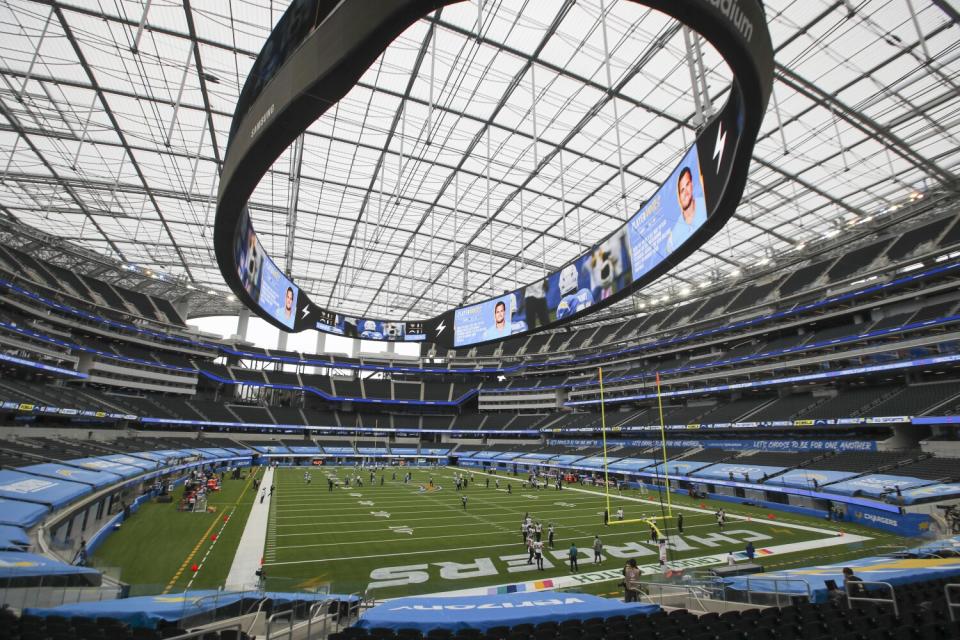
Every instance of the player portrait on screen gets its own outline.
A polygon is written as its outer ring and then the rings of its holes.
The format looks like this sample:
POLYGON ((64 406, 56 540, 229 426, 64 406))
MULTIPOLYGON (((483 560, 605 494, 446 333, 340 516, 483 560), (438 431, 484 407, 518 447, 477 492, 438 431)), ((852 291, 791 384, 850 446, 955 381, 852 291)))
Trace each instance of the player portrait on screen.
POLYGON ((706 206, 702 198, 702 188, 701 177, 698 173, 695 177, 693 172, 689 166, 683 166, 680 170, 676 182, 676 195, 679 208, 679 216, 670 234, 667 250, 672 251, 680 246, 698 229, 706 222, 706 206))
POLYGON ((294 308, 294 301, 295 297, 293 288, 292 286, 288 286, 285 293, 284 310, 284 318, 289 322, 293 316, 294 308))
POLYGON ((510 328, 507 321, 508 316, 507 309, 507 305, 505 299, 497 300, 493 308, 492 323, 489 327, 486 334, 485 339, 494 339, 510 335, 510 328))

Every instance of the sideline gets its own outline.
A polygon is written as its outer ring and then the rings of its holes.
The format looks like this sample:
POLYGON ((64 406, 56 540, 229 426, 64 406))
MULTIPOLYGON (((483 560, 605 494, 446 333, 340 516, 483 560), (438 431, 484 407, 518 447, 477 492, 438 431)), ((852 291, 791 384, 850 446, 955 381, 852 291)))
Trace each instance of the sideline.
POLYGON ((265 491, 265 497, 261 503, 258 496, 254 495, 253 503, 237 548, 236 553, 225 582, 225 589, 230 590, 241 590, 256 584, 256 572, 259 568, 263 555, 267 532, 271 502, 270 489, 274 481, 274 467, 270 466, 265 469, 260 486, 261 492, 265 491))
MULTIPOLYGON (((212 530, 221 519, 218 517, 213 520, 210 526, 203 535, 161 593, 165 594, 169 593, 196 555, 201 547, 208 538, 212 530)), ((232 515, 249 488, 256 474, 255 470, 249 476, 240 494, 233 504, 227 522, 232 519, 232 515)), ((192 578, 190 582, 192 585, 192 578)))

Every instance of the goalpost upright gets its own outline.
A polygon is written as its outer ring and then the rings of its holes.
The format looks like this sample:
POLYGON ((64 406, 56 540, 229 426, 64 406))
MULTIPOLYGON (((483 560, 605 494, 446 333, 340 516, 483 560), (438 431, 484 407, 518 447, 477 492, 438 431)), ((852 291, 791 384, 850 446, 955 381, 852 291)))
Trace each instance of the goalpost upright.
MULTIPOLYGON (((656 523, 657 520, 666 520, 673 517, 672 510, 672 502, 670 494, 670 485, 669 470, 667 464, 666 438, 659 373, 657 372, 655 378, 661 437, 661 448, 664 477, 664 489, 666 493, 666 512, 659 516, 627 519, 614 521, 609 519, 611 511, 611 503, 609 481, 609 463, 604 388, 602 367, 598 367, 598 376, 600 395, 602 445, 603 449, 604 489, 605 502, 608 524, 619 524, 644 523, 656 529, 658 535, 663 535, 656 523)), ((661 511, 664 506, 661 498, 661 511)))

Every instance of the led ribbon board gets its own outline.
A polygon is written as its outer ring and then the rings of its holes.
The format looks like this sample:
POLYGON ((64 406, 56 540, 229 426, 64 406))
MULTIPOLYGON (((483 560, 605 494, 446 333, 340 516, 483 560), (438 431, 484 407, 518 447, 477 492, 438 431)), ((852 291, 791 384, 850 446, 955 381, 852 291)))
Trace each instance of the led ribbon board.
POLYGON ((696 31, 714 46, 732 71, 733 79, 725 105, 704 127, 665 182, 621 228, 596 243, 592 249, 541 280, 498 297, 443 312, 437 317, 415 321, 352 317, 316 305, 264 252, 247 209, 248 198, 273 163, 315 120, 341 100, 392 41, 417 20, 455 0, 294 0, 267 40, 246 81, 235 110, 218 193, 214 243, 218 264, 227 283, 243 303, 276 327, 289 331, 315 330, 373 340, 428 340, 443 346, 464 346, 497 340, 527 332, 526 299, 545 298, 548 327, 604 307, 641 288, 681 262, 721 228, 735 211, 745 185, 752 151, 772 89, 773 52, 760 0, 648 0, 639 3, 660 11, 696 31))

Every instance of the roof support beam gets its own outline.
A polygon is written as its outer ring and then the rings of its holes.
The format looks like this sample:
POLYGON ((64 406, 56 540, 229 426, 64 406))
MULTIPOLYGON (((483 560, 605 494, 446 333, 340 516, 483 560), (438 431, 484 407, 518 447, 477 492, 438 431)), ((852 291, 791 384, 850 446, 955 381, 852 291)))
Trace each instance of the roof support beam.
MULTIPOLYGON (((42 152, 25 133, 18 119, 0 99, 0 113, 8 120, 36 157, 41 161, 57 184, 63 184, 63 180, 55 168, 47 159, 42 152)), ((121 259, 126 260, 122 252, 115 243, 105 232, 93 218, 83 201, 71 187, 64 185, 64 188, 78 208, 87 218, 111 248, 121 259)), ((11 179, 9 174, 6 179, 11 179)))
POLYGON ((126 137, 105 96, 100 89, 99 84, 70 26, 66 20, 62 10, 58 5, 54 9, 58 18, 61 28, 69 41, 80 64, 97 94, 105 112, 118 137, 125 148, 126 153, 140 180, 160 222, 169 237, 171 244, 177 252, 183 263, 183 268, 189 280, 194 280, 189 263, 180 251, 176 241, 158 203, 150 190, 148 182, 139 165, 134 154, 127 144, 126 137))

